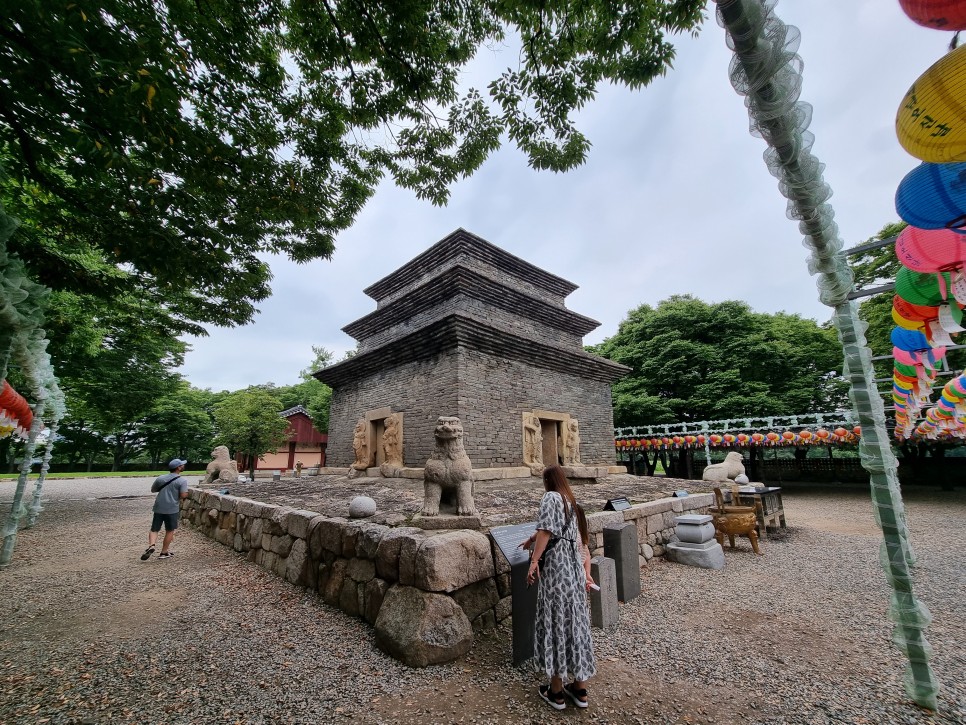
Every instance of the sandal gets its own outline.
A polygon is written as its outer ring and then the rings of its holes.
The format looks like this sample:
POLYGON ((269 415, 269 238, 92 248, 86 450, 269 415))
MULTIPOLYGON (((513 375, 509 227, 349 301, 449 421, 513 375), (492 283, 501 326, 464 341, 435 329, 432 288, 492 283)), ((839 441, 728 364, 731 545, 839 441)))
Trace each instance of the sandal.
POLYGON ((170 558, 174 556, 174 552, 162 552, 158 557, 159 561, 161 559, 165 559, 170 558))
POLYGON ((564 692, 573 702, 578 708, 588 708, 587 693, 586 688, 577 689, 572 682, 564 686, 564 692))
POLYGON ((548 683, 547 685, 540 685, 538 688, 538 695, 553 708, 557 710, 561 710, 565 709, 565 703, 564 692, 560 691, 555 693, 551 691, 551 687, 548 683))
POLYGON ((148 560, 155 550, 155 546, 149 546, 141 556, 141 560, 144 561, 148 560))

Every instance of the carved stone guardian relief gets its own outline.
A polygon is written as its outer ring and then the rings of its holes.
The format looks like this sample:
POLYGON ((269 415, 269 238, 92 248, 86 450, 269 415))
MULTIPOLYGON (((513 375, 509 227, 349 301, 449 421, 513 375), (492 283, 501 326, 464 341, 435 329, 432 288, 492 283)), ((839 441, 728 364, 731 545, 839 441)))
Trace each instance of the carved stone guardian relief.
POLYGON ((564 464, 570 466, 581 466, 579 446, 580 442, 579 427, 577 418, 570 418, 566 425, 566 429, 563 437, 563 456, 564 464))
POLYGON ((382 443, 384 455, 384 461, 379 468, 384 477, 394 477, 403 466, 403 413, 397 412, 387 416, 384 420, 384 430, 382 438, 382 443))
POLYGON ((531 412, 523 412, 523 457, 524 465, 530 468, 532 475, 542 475, 544 465, 542 451, 542 436, 540 419, 531 412))
POLYGON ((355 427, 353 437, 353 447, 355 459, 350 468, 355 471, 365 471, 369 465, 368 424, 364 418, 360 418, 355 427))

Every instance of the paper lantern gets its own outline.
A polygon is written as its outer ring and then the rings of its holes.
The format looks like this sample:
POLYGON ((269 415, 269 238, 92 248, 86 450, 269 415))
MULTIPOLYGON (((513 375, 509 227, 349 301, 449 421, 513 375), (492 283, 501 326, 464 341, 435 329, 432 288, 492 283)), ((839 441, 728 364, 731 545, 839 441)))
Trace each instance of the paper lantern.
POLYGON ((795 438, 795 434, 790 431, 784 431, 780 436, 787 442, 792 442, 795 438))
POLYGON ((891 331, 890 337, 892 344, 900 349, 907 351, 919 351, 928 349, 930 346, 923 332, 907 330, 897 327, 891 331))
POLYGON ((908 173, 899 184, 895 199, 896 210, 900 217, 910 225, 923 229, 953 228, 966 226, 966 163, 923 163, 908 173))
MULTIPOLYGON (((723 437, 724 443, 729 446, 733 444, 736 440, 733 434, 726 433, 723 437)), ((739 434, 738 438, 740 439, 741 437, 739 434)))
POLYGON ((712 445, 716 446, 720 444, 723 440, 721 435, 713 434, 710 437, 710 441, 712 445))
POLYGON ((760 444, 764 440, 764 436, 759 433, 753 433, 751 436, 751 440, 753 444, 760 444))
POLYGON ((822 429, 818 429, 815 434, 817 438, 823 441, 828 439, 830 435, 829 431, 822 429))
POLYGON ((922 229, 909 225, 899 234, 895 244, 895 252, 901 264, 908 269, 920 272, 930 272, 949 271, 961 268, 966 260, 966 236, 950 229, 922 229))
POLYGON ((803 441, 808 442, 812 437, 811 431, 807 430, 802 430, 799 434, 799 436, 803 441))
POLYGON ((700 435, 698 436, 697 437, 697 444, 703 446, 705 443, 706 439, 704 435, 700 435))
POLYGON ((848 435, 848 430, 843 427, 839 427, 834 430, 834 435, 840 438, 844 438, 848 435))
POLYGON ((966 44, 944 56, 917 79, 901 101, 896 118, 896 129, 898 140, 905 150, 922 161, 938 163, 966 161, 966 106, 961 102, 966 95, 966 44))
POLYGON ((914 305, 937 306, 943 303, 949 295, 950 278, 948 273, 935 274, 915 272, 903 266, 897 273, 895 283, 895 292, 904 300, 914 305))
MULTIPOLYGON (((737 435, 737 440, 740 445, 746 445, 749 440, 749 435, 742 433, 737 435)), ((734 441, 735 437, 731 435, 731 440, 734 441)))
POLYGON ((766 438, 769 442, 773 444, 781 438, 777 433, 773 432, 767 432, 766 438))
POLYGON ((938 306, 932 305, 918 305, 910 303, 898 295, 894 295, 893 300, 893 310, 899 314, 904 319, 921 322, 934 320, 938 319, 938 306))
POLYGON ((852 431, 856 437, 861 435, 861 426, 856 425, 853 429, 852 431))
POLYGON ((966 4, 961 0, 899 0, 900 5, 909 18, 918 24, 929 28, 946 31, 954 31, 966 29, 966 4))

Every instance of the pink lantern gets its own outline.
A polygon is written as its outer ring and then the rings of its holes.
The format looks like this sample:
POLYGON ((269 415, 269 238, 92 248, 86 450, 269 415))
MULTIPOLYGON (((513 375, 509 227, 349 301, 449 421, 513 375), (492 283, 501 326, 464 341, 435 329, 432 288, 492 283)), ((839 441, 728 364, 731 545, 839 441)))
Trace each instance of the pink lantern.
POLYGON ((908 226, 899 235, 895 244, 896 255, 903 266, 918 272, 932 272, 949 271, 962 267, 966 261, 966 240, 963 235, 950 229, 938 229, 926 230, 908 226))

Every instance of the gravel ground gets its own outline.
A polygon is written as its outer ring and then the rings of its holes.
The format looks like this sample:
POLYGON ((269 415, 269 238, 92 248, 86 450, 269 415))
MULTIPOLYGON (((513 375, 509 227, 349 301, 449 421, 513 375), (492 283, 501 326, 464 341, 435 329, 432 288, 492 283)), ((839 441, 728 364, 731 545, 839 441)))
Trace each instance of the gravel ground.
MULTIPOLYGON (((719 573, 660 562, 644 570, 643 596, 621 607, 621 624, 609 633, 594 630, 599 672, 590 684, 591 708, 553 712, 536 697, 534 673, 511 667, 508 626, 481 637, 465 660, 416 671, 378 652, 369 626, 325 605, 314 594, 292 587, 193 531, 180 532, 172 560, 140 562, 152 503, 146 479, 48 481, 46 507, 36 527, 20 534, 13 564, 0 575, 6 614, 0 623, 0 723, 449 723, 508 723, 588 720, 601 723, 966 723, 966 618, 962 599, 966 586, 966 492, 911 491, 906 495, 908 518, 918 559, 917 592, 935 616, 927 635, 934 648, 933 665, 941 686, 939 713, 930 714, 912 705, 902 689, 903 657, 891 643, 887 617, 888 590, 877 564, 878 533, 873 523, 867 493, 788 491, 784 499, 789 529, 762 542, 763 557, 754 557, 746 540, 726 552, 727 567, 719 573)), ((1 483, 0 502, 10 502, 13 484, 1 483)))

